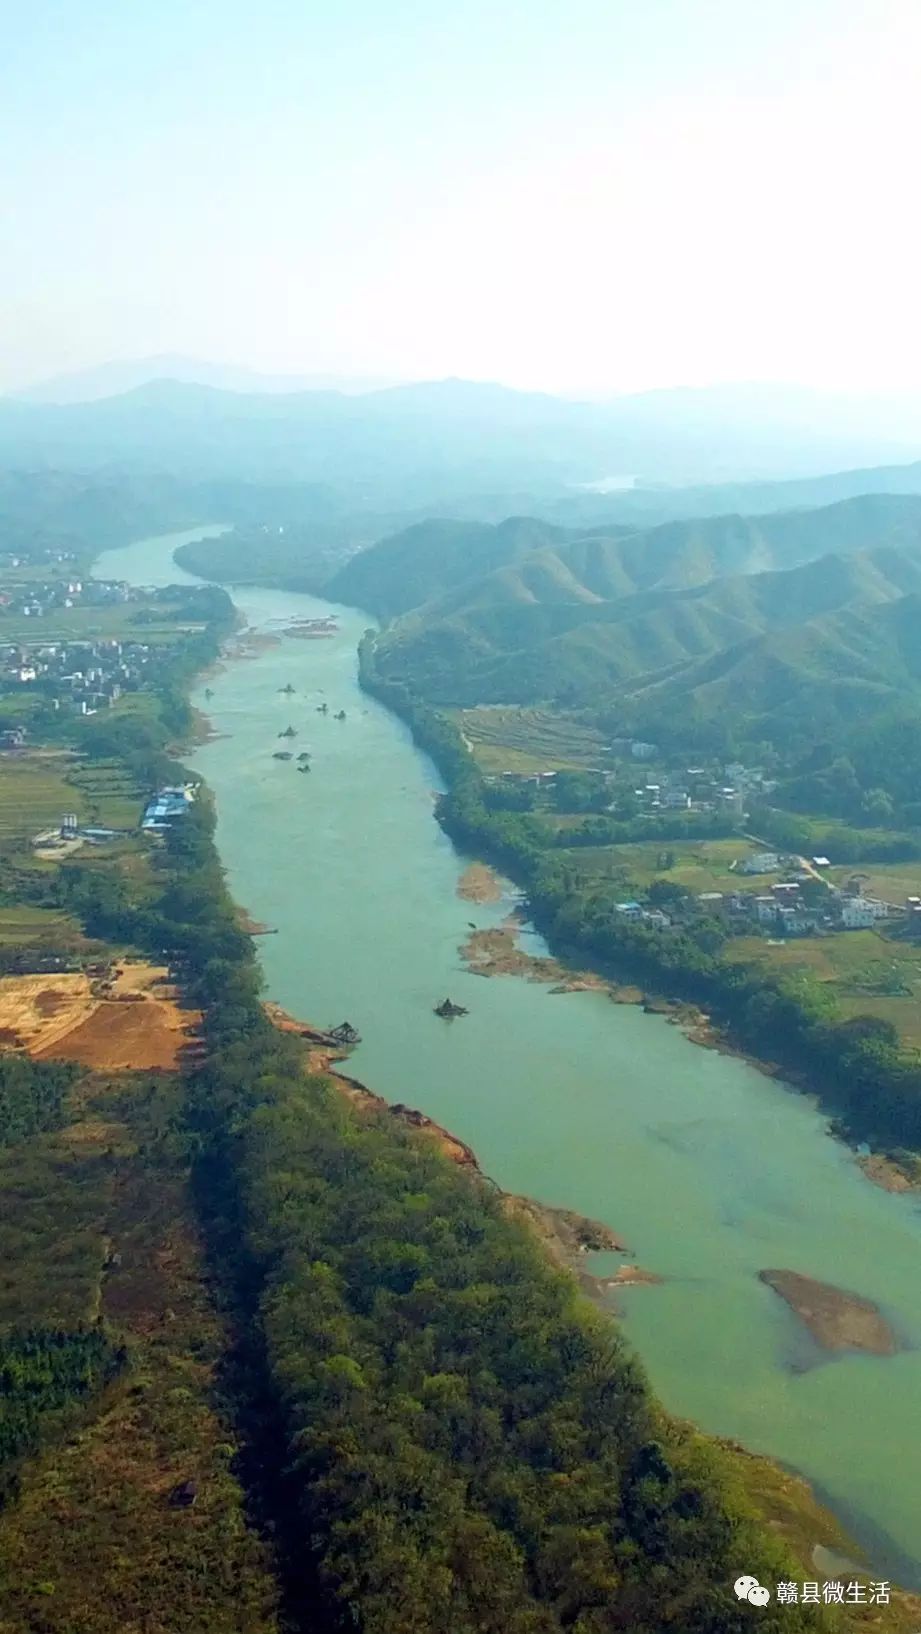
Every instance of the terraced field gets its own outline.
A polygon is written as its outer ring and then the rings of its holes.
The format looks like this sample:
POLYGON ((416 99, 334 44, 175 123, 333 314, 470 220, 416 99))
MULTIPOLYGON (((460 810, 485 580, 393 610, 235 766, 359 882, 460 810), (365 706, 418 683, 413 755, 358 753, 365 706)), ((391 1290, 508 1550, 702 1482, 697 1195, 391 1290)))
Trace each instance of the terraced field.
POLYGON ((598 767, 607 763, 602 734, 576 717, 537 708, 494 706, 454 711, 453 716, 483 772, 494 774, 506 771, 527 774, 544 771, 598 767))
POLYGON ((87 944, 77 921, 68 915, 49 908, 17 904, 13 905, 0 905, 0 948, 46 946, 59 953, 62 949, 87 944))
POLYGON ((30 838, 42 830, 59 824, 64 813, 73 812, 83 821, 89 820, 89 806, 85 796, 68 778, 77 761, 71 752, 54 750, 9 754, 0 757, 0 848, 30 838))
POLYGON ((79 792, 89 812, 89 821, 103 826, 121 829, 132 829, 138 826, 145 792, 132 777, 124 765, 116 761, 94 760, 80 762, 73 766, 68 777, 69 784, 79 792))
POLYGON ((75 813, 81 822, 122 829, 132 829, 138 826, 144 793, 126 770, 115 761, 87 761, 66 750, 4 754, 0 760, 0 846, 29 839, 41 831, 58 825, 64 813, 75 813))

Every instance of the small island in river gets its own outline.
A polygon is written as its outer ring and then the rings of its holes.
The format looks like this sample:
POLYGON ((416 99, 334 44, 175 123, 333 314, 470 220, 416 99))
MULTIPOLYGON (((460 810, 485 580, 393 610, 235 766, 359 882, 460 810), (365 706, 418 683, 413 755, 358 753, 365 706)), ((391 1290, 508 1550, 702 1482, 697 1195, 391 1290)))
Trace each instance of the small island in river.
POLYGON ((765 1269, 758 1272, 760 1280, 772 1288, 796 1314, 821 1346, 829 1351, 858 1350, 877 1355, 893 1355, 899 1347, 895 1334, 874 1303, 862 1296, 789 1270, 765 1269))

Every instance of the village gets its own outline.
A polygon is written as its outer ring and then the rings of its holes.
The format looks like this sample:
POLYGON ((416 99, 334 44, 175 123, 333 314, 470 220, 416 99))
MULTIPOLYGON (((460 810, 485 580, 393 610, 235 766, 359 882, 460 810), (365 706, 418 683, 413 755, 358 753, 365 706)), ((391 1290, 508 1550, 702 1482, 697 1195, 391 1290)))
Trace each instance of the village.
POLYGON ((855 872, 840 886, 824 877, 820 869, 830 866, 827 857, 808 858, 760 852, 729 864, 731 870, 743 876, 783 874, 764 890, 746 889, 694 893, 663 878, 650 887, 648 901, 626 900, 616 904, 616 912, 628 922, 642 923, 652 928, 666 929, 702 915, 718 920, 729 933, 745 936, 757 934, 780 938, 825 935, 841 932, 883 928, 887 924, 903 926, 909 935, 921 938, 921 895, 911 895, 902 903, 893 903, 865 892, 864 877, 855 872))
MULTIPOLYGON (((0 644, 0 687, 13 697, 39 697, 52 712, 63 711, 87 716, 114 705, 125 691, 138 690, 144 685, 154 652, 149 642, 96 639, 0 644)), ((26 728, 13 726, 0 733, 0 747, 18 747, 25 742, 26 728)))
POLYGON ((25 577, 19 581, 9 575, 22 565, 19 558, 12 557, 8 559, 9 571, 4 574, 4 587, 0 592, 0 621, 3 615, 42 619, 62 609, 70 610, 77 607, 97 608, 146 599, 145 593, 119 581, 96 580, 64 575, 46 580, 35 580, 25 577))
MULTIPOLYGON (((550 816, 574 806, 590 820, 592 813, 599 821, 596 848, 606 849, 614 862, 621 855, 628 875, 633 852, 674 831, 675 818, 715 825, 714 833, 737 838, 737 853, 725 861, 725 873, 732 875, 731 888, 695 890, 685 882, 668 878, 673 859, 666 836, 656 858, 656 878, 638 882, 637 894, 615 904, 617 913, 626 921, 665 931, 705 916, 719 922, 725 935, 776 938, 823 936, 842 932, 902 927, 904 934, 921 939, 921 894, 883 896, 867 889, 865 874, 836 866, 828 855, 805 856, 792 851, 758 849, 757 837, 745 831, 750 807, 766 801, 779 785, 764 769, 733 761, 720 766, 661 767, 653 780, 641 783, 631 773, 633 764, 654 761, 660 752, 655 744, 623 738, 604 746, 628 763, 616 769, 597 767, 486 774, 484 782, 495 790, 519 789, 536 813, 560 824, 576 822, 574 816, 550 816), (599 825, 606 818, 619 819, 641 835, 648 825, 649 841, 621 845, 613 835, 607 842, 599 825)), ((687 850, 707 844, 690 826, 683 842, 687 850)), ((566 827, 558 829, 559 844, 565 844, 566 827)))
POLYGON ((156 664, 165 642, 175 641, 176 635, 201 628, 187 599, 179 600, 173 590, 139 590, 120 582, 65 578, 22 583, 5 580, 0 595, 0 693, 4 703, 0 748, 21 747, 27 735, 28 717, 40 712, 46 727, 54 714, 92 715, 117 703, 123 693, 150 689, 156 680, 156 664), (17 709, 23 714, 21 722, 15 718, 17 709))

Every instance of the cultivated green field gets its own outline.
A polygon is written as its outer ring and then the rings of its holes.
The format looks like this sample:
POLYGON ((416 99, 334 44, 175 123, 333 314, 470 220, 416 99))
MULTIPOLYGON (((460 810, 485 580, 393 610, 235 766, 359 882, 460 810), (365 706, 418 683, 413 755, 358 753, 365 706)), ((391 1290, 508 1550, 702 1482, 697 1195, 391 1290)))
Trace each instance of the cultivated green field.
POLYGON ((892 1022, 907 1045, 921 1049, 921 945, 899 940, 869 929, 819 937, 803 937, 775 943, 759 938, 732 939, 725 948, 726 957, 754 964, 761 963, 808 976, 830 986, 845 1015, 871 1014, 892 1022))
POLYGON ((24 754, 8 754, 0 757, 0 845, 19 842, 58 825, 65 813, 75 813, 82 823, 122 829, 137 829, 145 793, 117 761, 86 761, 67 751, 37 751, 24 754))

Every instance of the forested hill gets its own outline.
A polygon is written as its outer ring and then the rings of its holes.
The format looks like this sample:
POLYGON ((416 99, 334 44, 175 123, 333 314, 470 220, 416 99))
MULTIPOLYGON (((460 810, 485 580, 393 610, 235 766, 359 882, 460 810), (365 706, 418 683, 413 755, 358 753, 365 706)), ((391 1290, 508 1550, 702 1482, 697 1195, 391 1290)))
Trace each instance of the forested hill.
MULTIPOLYGON (((645 538, 646 558, 635 536, 620 540, 580 539, 544 547, 393 620, 376 642, 379 673, 440 704, 553 703, 614 710, 625 727, 658 741, 672 732, 730 726, 755 742, 769 740, 791 748, 818 732, 848 735, 858 718, 865 722, 921 698, 921 651, 917 638, 921 608, 921 501, 895 503, 854 501, 814 515, 817 535, 846 544, 858 540, 875 515, 887 542, 867 550, 841 550, 788 569, 713 577, 684 588, 664 587, 661 580, 708 571, 716 556, 747 555, 767 544, 766 536, 747 524, 713 531, 704 544, 699 527, 657 529, 645 538), (635 588, 645 578, 654 588, 635 588)), ((808 549, 808 516, 796 513, 770 543, 777 556, 808 549)))
POLYGON ((419 607, 446 592, 469 586, 471 600, 481 605, 489 601, 606 600, 639 590, 697 585, 719 576, 792 568, 832 552, 845 553, 887 544, 908 544, 921 540, 921 495, 866 494, 817 510, 802 509, 758 517, 727 515, 670 522, 641 531, 624 524, 586 530, 565 530, 533 518, 513 518, 496 526, 440 521, 424 522, 384 539, 346 563, 326 587, 332 598, 359 605, 386 619, 419 607), (532 561, 536 551, 552 551, 557 560, 532 561), (518 571, 484 584, 488 576, 510 568, 518 571))
MULTIPOLYGON (((450 520, 426 520, 386 537, 348 561, 327 585, 327 593, 335 600, 363 607, 383 618, 390 618, 429 601, 444 591, 474 582, 501 568, 516 565, 544 548, 560 549, 578 535, 534 518, 510 518, 497 525, 450 520)), ((625 528, 612 531, 627 535, 631 530, 625 528)))

